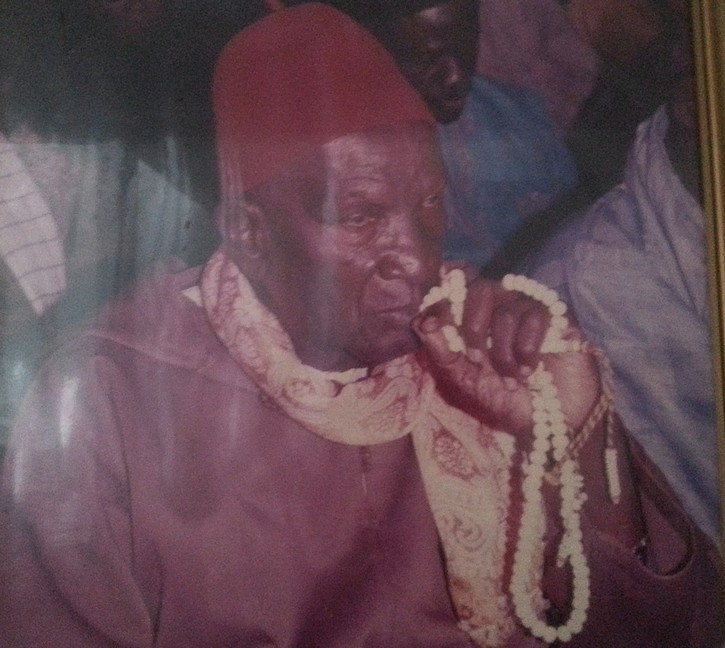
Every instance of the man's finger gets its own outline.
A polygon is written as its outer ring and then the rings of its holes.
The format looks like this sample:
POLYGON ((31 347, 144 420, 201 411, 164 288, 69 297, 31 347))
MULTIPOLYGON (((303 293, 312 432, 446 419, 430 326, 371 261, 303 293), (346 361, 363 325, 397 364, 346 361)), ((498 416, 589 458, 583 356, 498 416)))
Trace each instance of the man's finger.
POLYGON ((533 368, 537 365, 539 359, 541 347, 550 323, 550 315, 544 307, 538 304, 532 304, 530 308, 526 309, 521 315, 513 349, 514 356, 519 364, 533 368))
POLYGON ((469 286, 463 317, 462 333, 469 346, 485 349, 492 312, 495 304, 494 291, 499 290, 498 286, 482 280, 469 286))
POLYGON ((492 315, 490 327, 490 357, 492 365, 501 375, 519 377, 528 373, 535 367, 539 357, 540 347, 548 327, 549 317, 547 310, 538 303, 526 298, 519 298, 497 308, 492 315))
POLYGON ((461 356, 461 350, 451 349, 450 336, 452 328, 447 319, 430 313, 425 313, 413 321, 413 327, 433 363, 440 367, 448 367, 454 364, 461 356))

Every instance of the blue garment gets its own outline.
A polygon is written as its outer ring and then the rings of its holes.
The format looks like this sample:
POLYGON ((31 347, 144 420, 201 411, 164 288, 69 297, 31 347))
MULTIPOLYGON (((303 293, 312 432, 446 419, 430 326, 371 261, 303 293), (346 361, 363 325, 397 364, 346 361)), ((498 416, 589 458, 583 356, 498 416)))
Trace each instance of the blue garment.
POLYGON ((575 185, 577 176, 573 157, 559 137, 541 99, 530 91, 511 87, 476 76, 464 113, 456 122, 439 127, 439 141, 448 175, 449 186, 446 204, 450 224, 444 246, 445 258, 468 261, 480 267, 485 264, 528 218, 542 211, 561 193, 575 185))
POLYGON ((692 518, 718 543, 720 535, 717 447, 708 302, 703 209, 679 180, 670 162, 664 142, 668 124, 666 112, 662 109, 640 126, 625 169, 625 179, 582 216, 554 237, 527 273, 557 290, 572 307, 587 337, 607 353, 614 372, 615 405, 626 426, 668 478, 692 518))

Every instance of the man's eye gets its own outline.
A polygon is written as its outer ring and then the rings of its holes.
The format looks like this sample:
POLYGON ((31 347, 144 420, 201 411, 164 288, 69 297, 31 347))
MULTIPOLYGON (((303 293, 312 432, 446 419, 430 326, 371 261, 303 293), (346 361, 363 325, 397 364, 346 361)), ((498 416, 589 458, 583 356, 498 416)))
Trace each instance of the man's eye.
POLYGON ((443 193, 435 193, 437 194, 432 194, 424 198, 422 202, 422 207, 427 208, 431 208, 440 206, 442 202, 443 198, 443 193))
POLYGON ((443 205, 444 201, 444 191, 442 190, 426 196, 421 202, 420 221, 423 229, 427 234, 435 238, 439 238, 443 236, 445 232, 446 222, 445 210, 443 205))
POLYGON ((380 218, 381 210, 371 207, 363 209, 351 210, 350 212, 341 214, 338 221, 340 225, 352 228, 361 228, 372 224, 380 218))
POLYGON ((348 226, 359 227, 363 226, 368 223, 372 220, 368 215, 362 213, 352 214, 353 215, 346 216, 340 219, 340 224, 348 226))

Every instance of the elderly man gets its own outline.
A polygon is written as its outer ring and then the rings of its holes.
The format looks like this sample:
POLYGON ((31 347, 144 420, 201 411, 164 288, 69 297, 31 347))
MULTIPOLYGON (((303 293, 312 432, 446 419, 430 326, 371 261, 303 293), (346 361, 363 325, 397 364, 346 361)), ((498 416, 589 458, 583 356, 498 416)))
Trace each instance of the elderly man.
POLYGON ((320 4, 277 12, 233 38, 217 65, 214 94, 222 195, 219 217, 224 243, 204 267, 160 280, 110 308, 92 331, 49 363, 30 392, 16 426, 4 474, 0 552, 0 631, 6 646, 537 646, 564 640, 576 646, 709 646, 718 643, 718 560, 714 548, 692 527, 659 479, 631 450, 610 409, 592 357, 552 292, 520 277, 503 286, 466 280, 461 268, 440 268, 444 180, 430 113, 378 44, 344 16, 320 4))

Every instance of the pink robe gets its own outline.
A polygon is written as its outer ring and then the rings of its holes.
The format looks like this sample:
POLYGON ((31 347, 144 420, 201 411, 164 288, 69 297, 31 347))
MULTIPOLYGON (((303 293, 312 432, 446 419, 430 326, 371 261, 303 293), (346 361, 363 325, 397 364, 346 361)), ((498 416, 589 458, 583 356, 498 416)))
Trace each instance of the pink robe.
MULTIPOLYGON (((207 325, 204 311, 180 293, 199 278, 195 270, 163 279, 113 307, 96 329, 55 356, 42 372, 24 404, 7 454, 0 512, 0 635, 3 647, 136 647, 203 648, 268 646, 373 647, 472 646, 468 636, 458 628, 448 595, 438 539, 409 438, 363 449, 324 441, 290 420, 265 397, 230 358, 207 325)), ((716 551, 690 523, 649 465, 641 463, 641 488, 673 524, 669 532, 686 546, 686 559, 676 572, 663 577, 645 568, 635 556, 584 525, 585 547, 592 571, 592 602, 585 629, 569 646, 656 648, 718 645, 719 560, 716 551)), ((516 646, 540 644, 522 639, 516 646)))

